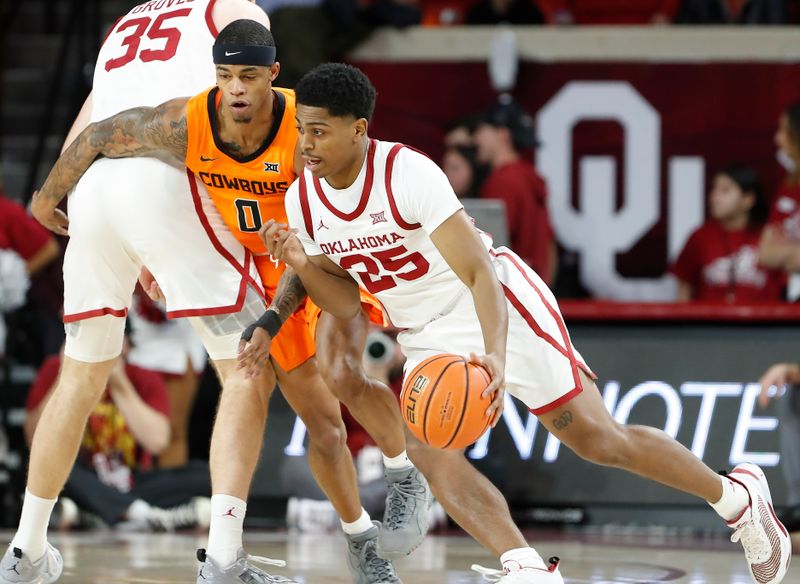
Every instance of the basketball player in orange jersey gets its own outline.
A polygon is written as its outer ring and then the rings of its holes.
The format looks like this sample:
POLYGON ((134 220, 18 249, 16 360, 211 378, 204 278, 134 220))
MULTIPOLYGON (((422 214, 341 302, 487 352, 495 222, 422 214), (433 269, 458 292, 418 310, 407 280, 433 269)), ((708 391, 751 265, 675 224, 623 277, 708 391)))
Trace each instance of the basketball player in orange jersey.
MULTIPOLYGON (((765 475, 755 464, 741 464, 721 477, 663 431, 654 428, 616 423, 606 408, 587 365, 572 344, 554 297, 543 281, 508 248, 493 249, 489 238, 474 228, 441 170, 423 155, 402 145, 368 138, 367 131, 377 92, 361 70, 342 64, 327 64, 310 71, 297 85, 297 122, 306 169, 286 195, 286 208, 292 230, 280 223, 265 225, 261 233, 271 254, 293 268, 311 297, 321 308, 342 319, 352 318, 360 309, 357 281, 381 301, 391 321, 403 330, 397 338, 407 357, 407 373, 427 357, 444 352, 467 355, 484 366, 492 378, 492 388, 500 399, 507 379, 510 392, 525 403, 554 436, 586 460, 623 469, 706 500, 733 530, 732 541, 741 541, 754 583, 777 584, 784 579, 791 556, 791 544, 784 526, 776 519, 765 475)), ((564 582, 555 565, 548 569, 531 548, 513 550, 502 557, 503 573, 478 567, 487 577, 504 584, 547 584, 564 582)), ((450 487, 465 495, 472 485, 464 483, 450 487)))
MULTIPOLYGON (((124 321, 140 268, 146 262, 162 283, 170 316, 188 316, 201 337, 224 383, 218 419, 237 418, 240 405, 262 423, 272 386, 267 373, 258 381, 248 380, 234 368, 240 332, 263 308, 261 285, 249 285, 246 250, 228 233, 212 233, 201 199, 193 200, 186 168, 174 169, 158 160, 99 160, 85 175, 70 198, 70 238, 64 263, 66 352, 55 392, 44 412, 31 449, 27 489, 18 529, 0 564, 0 583, 55 582, 63 570, 60 553, 46 542, 49 517, 74 460, 86 420, 103 391, 122 345, 124 321)), ((132 8, 115 23, 99 51, 92 92, 66 141, 70 142, 89 120, 98 121, 135 105, 157 105, 172 97, 192 94, 215 82, 213 68, 196 57, 210 52, 219 29, 239 18, 251 18, 269 26, 267 15, 250 0, 194 0, 190 2, 146 2, 132 8)), ((248 563, 241 544, 241 519, 223 518, 220 510, 212 520, 208 550, 225 565, 224 577, 248 577, 254 582, 273 581, 271 576, 248 563)), ((255 465, 261 434, 255 433, 242 456, 231 456, 237 436, 227 430, 214 435, 211 462, 215 470, 216 508, 223 506, 227 497, 247 488, 247 481, 225 485, 225 477, 238 475, 237 465, 255 465)), ((49 225, 62 234, 66 229, 66 218, 61 216, 49 225)), ((53 220, 55 209, 36 205, 53 220)))
MULTIPOLYGON (((34 202, 36 216, 55 229, 63 222, 54 207, 100 152, 110 158, 157 155, 190 168, 207 189, 225 221, 244 245, 255 252, 260 275, 270 295, 274 294, 281 267, 269 257, 257 234, 263 217, 284 217, 283 194, 295 175, 294 93, 271 85, 279 70, 270 31, 257 23, 244 20, 235 22, 221 31, 214 48, 218 86, 190 99, 172 100, 156 108, 136 108, 89 126, 62 156, 34 202)), ((379 530, 359 504, 352 460, 347 452, 339 407, 315 370, 313 343, 303 313, 280 312, 286 341, 274 343, 271 363, 289 402, 307 424, 312 422, 310 461, 316 477, 340 515, 349 540, 350 567, 357 584, 399 581, 390 562, 377 556, 379 530)), ((212 481, 215 490, 222 483, 229 507, 221 514, 227 521, 238 517, 238 541, 240 545, 244 502, 257 458, 265 413, 265 403, 250 408, 244 400, 237 415, 218 415, 214 436, 229 436, 227 451, 212 446, 212 481), (215 457, 228 460, 214 465, 215 457)), ((411 509, 380 533, 386 555, 408 554, 424 537, 429 494, 425 480, 407 459, 403 443, 387 457, 387 466, 397 462, 403 477, 391 490, 390 509, 411 509)), ((198 581, 228 582, 228 568, 211 545, 198 575, 198 581)), ((379 410, 389 410, 377 395, 369 397, 379 410)), ((403 441, 402 424, 397 415, 396 433, 403 441)), ((351 411, 370 406, 365 399, 363 404, 352 404, 351 411)))

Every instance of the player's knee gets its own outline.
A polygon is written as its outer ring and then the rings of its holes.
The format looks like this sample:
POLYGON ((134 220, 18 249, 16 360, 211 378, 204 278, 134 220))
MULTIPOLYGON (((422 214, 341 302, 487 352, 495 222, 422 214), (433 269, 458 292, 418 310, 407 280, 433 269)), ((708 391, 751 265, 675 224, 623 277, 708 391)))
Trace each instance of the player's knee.
POLYGON ((344 425, 328 418, 320 418, 320 419, 305 422, 309 436, 309 441, 310 447, 325 455, 332 455, 346 446, 347 433, 344 425))
POLYGON ((359 363, 354 363, 352 359, 344 358, 336 361, 323 369, 323 376, 326 384, 337 398, 347 405, 357 401, 362 397, 368 386, 366 377, 359 363))

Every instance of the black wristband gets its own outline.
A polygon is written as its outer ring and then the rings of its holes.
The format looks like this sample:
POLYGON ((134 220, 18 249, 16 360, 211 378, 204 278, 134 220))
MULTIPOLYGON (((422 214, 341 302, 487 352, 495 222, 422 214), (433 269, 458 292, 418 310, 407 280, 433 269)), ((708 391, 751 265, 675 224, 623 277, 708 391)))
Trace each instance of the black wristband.
POLYGON ((279 331, 283 323, 283 322, 278 312, 272 309, 268 309, 260 318, 247 327, 242 334, 241 338, 247 341, 250 341, 256 328, 262 328, 269 334, 271 338, 275 338, 279 331))

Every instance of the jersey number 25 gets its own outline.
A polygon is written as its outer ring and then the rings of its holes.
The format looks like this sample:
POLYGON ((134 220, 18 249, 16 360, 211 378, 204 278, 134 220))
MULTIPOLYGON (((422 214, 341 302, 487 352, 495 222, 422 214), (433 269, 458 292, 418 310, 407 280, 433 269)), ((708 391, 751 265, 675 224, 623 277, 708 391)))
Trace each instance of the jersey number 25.
POLYGON ((404 245, 386 250, 373 252, 369 255, 363 254, 355 254, 342 257, 339 261, 341 267, 347 270, 353 270, 360 278, 365 288, 373 295, 397 286, 396 278, 412 282, 428 273, 430 266, 429 262, 418 252, 408 253, 408 249, 404 245), (379 261, 385 271, 392 272, 393 275, 380 275, 379 261), (413 265, 413 269, 403 272, 398 271, 409 264, 413 265), (364 270, 352 269, 359 265, 363 266, 364 270))

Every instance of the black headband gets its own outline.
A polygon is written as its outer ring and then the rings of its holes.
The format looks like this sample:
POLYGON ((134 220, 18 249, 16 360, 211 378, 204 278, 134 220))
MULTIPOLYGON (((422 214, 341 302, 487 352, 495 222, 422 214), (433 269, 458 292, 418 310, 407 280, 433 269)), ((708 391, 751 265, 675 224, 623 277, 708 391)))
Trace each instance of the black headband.
POLYGON ((263 66, 269 66, 275 63, 276 53, 276 47, 272 46, 259 46, 245 45, 225 44, 223 45, 214 45, 213 50, 213 59, 215 64, 222 65, 240 65, 263 66))

